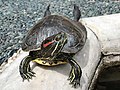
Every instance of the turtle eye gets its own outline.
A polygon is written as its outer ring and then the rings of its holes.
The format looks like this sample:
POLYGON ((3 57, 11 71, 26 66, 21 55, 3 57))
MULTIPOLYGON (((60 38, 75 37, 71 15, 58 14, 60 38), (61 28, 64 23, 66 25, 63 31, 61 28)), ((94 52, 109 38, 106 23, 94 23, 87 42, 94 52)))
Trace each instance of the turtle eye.
POLYGON ((57 41, 59 41, 61 38, 61 36, 59 35, 54 39, 57 41))
POLYGON ((54 39, 57 41, 58 41, 61 39, 59 38, 54 39))

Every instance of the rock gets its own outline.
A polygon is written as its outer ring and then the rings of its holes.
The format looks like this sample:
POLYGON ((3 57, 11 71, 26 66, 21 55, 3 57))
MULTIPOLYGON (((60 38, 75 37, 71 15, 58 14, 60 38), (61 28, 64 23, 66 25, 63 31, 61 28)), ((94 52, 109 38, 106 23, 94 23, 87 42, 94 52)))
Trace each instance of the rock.
POLYGON ((69 75, 70 70, 70 66, 69 64, 56 66, 57 67, 48 67, 37 65, 39 66, 34 65, 34 64, 32 65, 34 69, 33 69, 36 73, 36 77, 32 77, 34 78, 28 82, 29 81, 22 82, 22 78, 20 76, 19 71, 19 67, 20 61, 29 53, 21 52, 21 53, 16 59, 15 61, 10 64, 10 66, 3 71, 0 76, 0 80, 2 81, 2 84, 0 84, 0 88, 3 90, 5 90, 9 88, 9 90, 18 89, 16 90, 21 90, 22 87, 22 90, 40 90, 38 89, 45 90, 80 90, 86 90, 88 88, 92 78, 95 70, 100 58, 100 46, 98 41, 96 37, 92 31, 87 28, 88 36, 87 42, 86 43, 83 49, 78 53, 77 53, 75 57, 74 57, 80 65, 82 69, 83 74, 82 72, 81 84, 79 88, 75 89, 70 86, 72 85, 69 85, 69 81, 67 81, 67 79, 69 75), (9 80, 8 78, 9 76, 9 80))

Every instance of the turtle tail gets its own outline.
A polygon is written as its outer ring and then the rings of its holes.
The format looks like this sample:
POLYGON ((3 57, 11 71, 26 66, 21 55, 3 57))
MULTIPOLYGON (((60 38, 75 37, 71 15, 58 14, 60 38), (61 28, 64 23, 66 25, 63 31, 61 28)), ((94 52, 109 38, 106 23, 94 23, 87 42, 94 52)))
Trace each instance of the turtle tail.
POLYGON ((47 7, 45 12, 44 13, 44 17, 51 15, 51 13, 49 9, 50 7, 50 3, 47 7))

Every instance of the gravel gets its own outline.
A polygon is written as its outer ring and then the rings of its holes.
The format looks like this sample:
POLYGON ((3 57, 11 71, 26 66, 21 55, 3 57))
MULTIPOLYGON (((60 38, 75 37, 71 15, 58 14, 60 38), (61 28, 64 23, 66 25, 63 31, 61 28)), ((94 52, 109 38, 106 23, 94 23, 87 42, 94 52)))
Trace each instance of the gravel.
POLYGON ((80 8, 82 14, 82 18, 87 17, 97 16, 104 15, 112 14, 116 13, 120 13, 120 1, 114 0, 0 0, 0 66, 5 60, 6 62, 8 57, 9 58, 15 52, 19 49, 23 38, 26 34, 29 29, 42 18, 46 7, 47 7, 48 4, 52 4, 51 5, 50 9, 53 14, 61 14, 73 19, 72 12, 73 8, 73 4, 75 4, 76 3, 80 8))

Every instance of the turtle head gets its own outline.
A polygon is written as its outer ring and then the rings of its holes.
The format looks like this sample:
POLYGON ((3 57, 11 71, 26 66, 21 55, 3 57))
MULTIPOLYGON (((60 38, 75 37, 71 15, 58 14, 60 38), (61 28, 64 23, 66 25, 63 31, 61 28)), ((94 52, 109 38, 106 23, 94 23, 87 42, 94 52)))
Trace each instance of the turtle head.
POLYGON ((59 34, 55 34, 49 37, 44 40, 41 47, 43 48, 41 48, 43 52, 49 52, 46 54, 49 54, 51 56, 58 54, 62 49, 67 42, 67 37, 66 33, 62 32, 57 33, 59 34))

